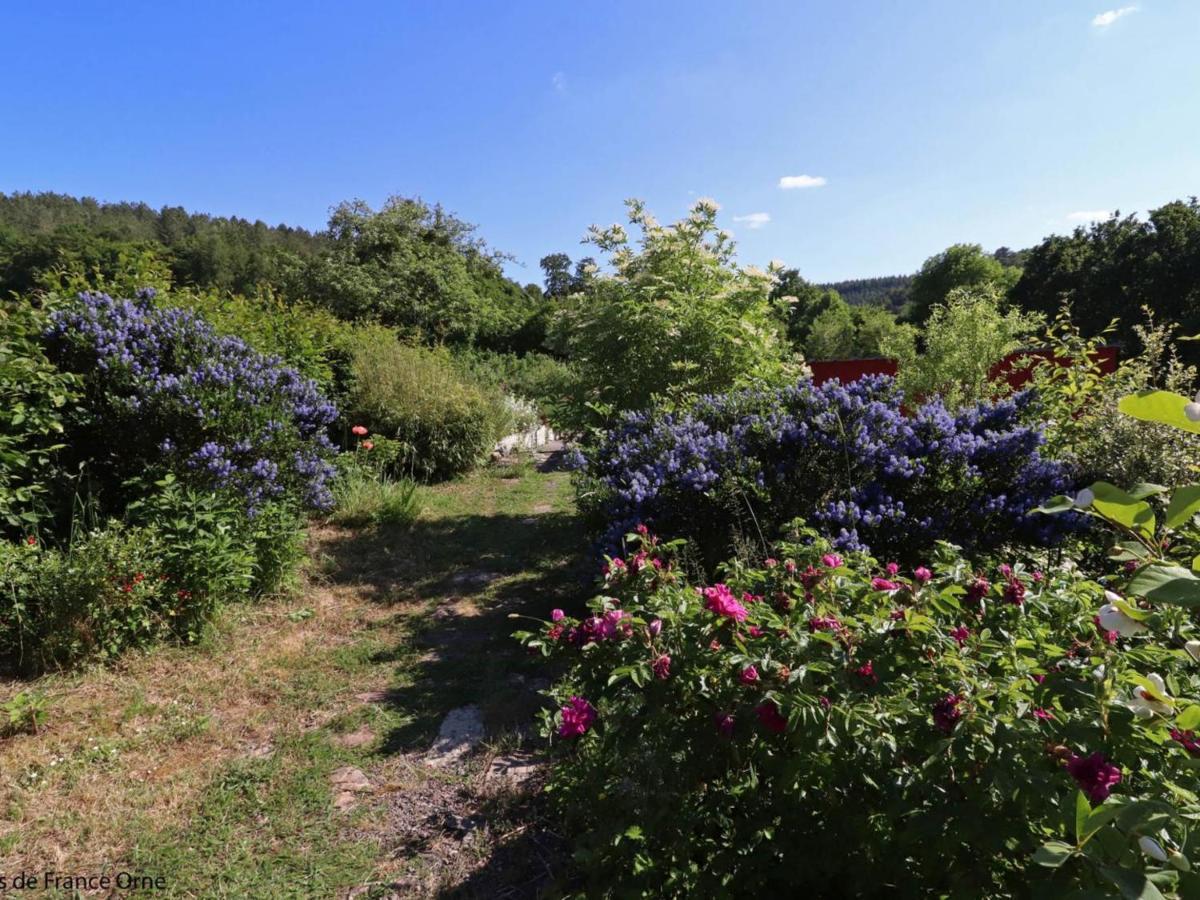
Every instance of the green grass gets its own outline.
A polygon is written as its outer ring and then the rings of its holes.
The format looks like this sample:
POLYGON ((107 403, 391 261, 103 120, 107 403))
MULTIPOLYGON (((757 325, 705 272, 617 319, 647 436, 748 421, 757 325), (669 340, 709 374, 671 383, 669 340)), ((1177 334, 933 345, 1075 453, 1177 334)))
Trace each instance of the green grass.
POLYGON ((320 581, 299 601, 230 608, 208 643, 199 648, 160 648, 127 662, 120 672, 96 671, 50 680, 50 726, 0 745, 0 771, 44 773, 35 786, 11 788, 7 823, 0 815, 0 871, 42 865, 54 855, 59 871, 122 868, 167 879, 166 897, 334 897, 354 887, 371 886, 366 896, 431 896, 454 888, 466 896, 493 897, 546 877, 545 839, 523 844, 536 832, 536 802, 483 787, 477 771, 465 775, 428 769, 421 760, 447 711, 470 702, 482 708, 491 746, 508 750, 530 746, 523 734, 541 702, 518 678, 545 674, 511 637, 511 613, 545 616, 552 607, 576 605, 587 589, 577 565, 586 550, 566 475, 541 473, 531 466, 485 471, 420 491, 421 512, 409 522, 324 530, 315 548, 320 581), (344 765, 360 767, 380 789, 348 813, 334 809, 329 773, 344 765), (445 837, 426 811, 446 808, 487 819, 487 834, 467 848, 445 837), (67 758, 70 771, 45 769, 45 759, 67 758), (352 745, 345 738, 365 728, 371 740, 352 745))
POLYGON ((327 517, 330 523, 350 527, 361 527, 371 525, 405 526, 414 522, 420 512, 420 492, 416 483, 408 479, 394 479, 355 468, 342 474, 334 486, 335 510, 327 517))

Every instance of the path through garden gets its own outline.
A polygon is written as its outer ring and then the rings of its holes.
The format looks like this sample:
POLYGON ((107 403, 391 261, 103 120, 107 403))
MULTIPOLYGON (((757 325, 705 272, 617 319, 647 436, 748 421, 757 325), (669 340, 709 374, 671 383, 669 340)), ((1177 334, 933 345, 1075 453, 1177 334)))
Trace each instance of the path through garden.
MULTIPOLYGON (((310 537, 314 568, 304 594, 285 602, 230 607, 205 645, 131 654, 113 667, 42 679, 51 715, 43 731, 0 742, 0 871, 131 872, 165 877, 165 896, 248 897, 532 896, 559 877, 565 852, 543 821, 536 797, 538 739, 531 730, 544 674, 511 638, 510 612, 539 615, 582 599, 587 575, 578 568, 585 542, 575 516, 568 477, 543 459, 489 470, 422 492, 422 515, 412 527, 363 530, 316 528, 310 537)), ((0 683, 0 700, 30 685, 0 683)))

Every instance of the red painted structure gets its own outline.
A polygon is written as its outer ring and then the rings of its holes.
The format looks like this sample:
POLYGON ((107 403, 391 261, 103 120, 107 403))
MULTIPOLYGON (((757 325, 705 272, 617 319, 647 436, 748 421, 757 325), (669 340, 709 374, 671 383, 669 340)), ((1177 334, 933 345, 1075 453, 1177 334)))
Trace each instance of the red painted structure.
MULTIPOLYGON (((898 360, 885 358, 812 361, 808 362, 813 374, 813 382, 817 385, 836 378, 844 384, 853 382, 864 376, 877 374, 896 375, 898 371, 898 360)), ((1026 364, 1031 357, 1040 362, 1050 362, 1060 366, 1069 364, 1068 360, 1053 357, 1050 350, 1026 350, 1011 354, 991 369, 992 379, 1002 378, 1014 389, 1018 389, 1031 380, 1033 370, 1039 362, 1030 365, 1026 364)), ((1095 358, 1102 374, 1110 374, 1116 370, 1120 353, 1116 346, 1103 346, 1096 351, 1095 358)))

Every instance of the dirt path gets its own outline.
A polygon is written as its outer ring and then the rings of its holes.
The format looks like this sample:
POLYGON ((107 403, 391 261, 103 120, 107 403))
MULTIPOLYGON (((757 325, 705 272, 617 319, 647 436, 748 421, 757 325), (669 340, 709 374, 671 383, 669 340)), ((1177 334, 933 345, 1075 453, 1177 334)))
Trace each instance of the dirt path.
POLYGON ((584 548, 565 474, 520 468, 488 471, 424 492, 422 517, 410 529, 313 530, 311 587, 295 601, 231 608, 203 647, 160 648, 108 668, 26 684, 0 684, 0 700, 31 687, 49 697, 50 720, 43 732, 0 741, 0 874, 26 870, 84 874, 129 871, 166 880, 156 896, 211 897, 535 896, 559 878, 564 848, 541 820, 536 796, 538 739, 528 731, 539 707, 544 675, 510 638, 512 612, 544 615, 551 607, 576 602, 586 588, 577 565, 584 548), (439 736, 448 715, 459 727, 439 736), (429 753, 436 741, 445 757, 429 753))

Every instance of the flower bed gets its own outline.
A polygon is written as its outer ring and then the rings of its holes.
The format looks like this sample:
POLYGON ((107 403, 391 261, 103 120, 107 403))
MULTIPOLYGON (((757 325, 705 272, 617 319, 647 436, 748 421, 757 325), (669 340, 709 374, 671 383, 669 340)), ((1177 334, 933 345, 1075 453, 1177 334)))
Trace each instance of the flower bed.
POLYGON ((628 536, 634 555, 607 561, 604 590, 581 620, 557 610, 535 630, 518 635, 533 650, 565 663, 566 673, 551 691, 561 708, 543 722, 558 755, 549 790, 580 842, 577 857, 596 893, 715 896, 773 891, 831 896, 1064 896, 1076 889, 1150 897, 1200 888, 1190 869, 1189 829, 1200 811, 1200 703, 1200 648, 1200 634, 1184 609, 1127 602, 1098 583, 1066 572, 1043 573, 1015 563, 975 569, 948 545, 939 545, 922 566, 905 568, 836 547, 800 526, 761 566, 729 565, 717 584, 690 585, 677 567, 678 542, 661 544, 644 529, 628 536))

